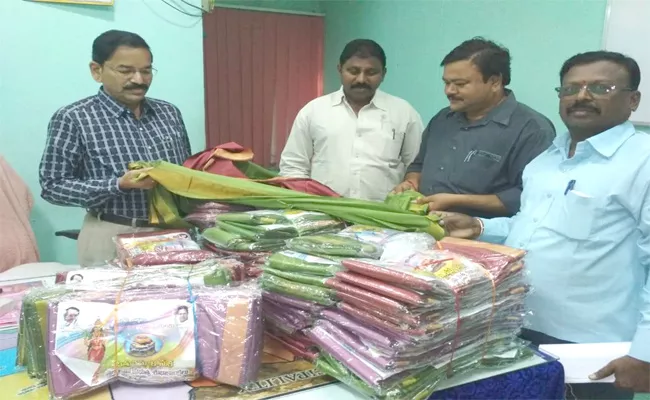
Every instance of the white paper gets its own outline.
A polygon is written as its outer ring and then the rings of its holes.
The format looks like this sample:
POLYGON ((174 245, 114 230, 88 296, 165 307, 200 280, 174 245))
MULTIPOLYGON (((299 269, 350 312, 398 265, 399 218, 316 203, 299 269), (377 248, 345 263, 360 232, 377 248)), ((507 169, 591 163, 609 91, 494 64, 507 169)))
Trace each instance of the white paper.
MULTIPOLYGON (((550 345, 539 345, 540 350, 546 352, 559 358, 559 362, 563 365, 565 372, 565 383, 586 383, 595 382, 589 379, 589 375, 593 374, 605 366, 613 360, 624 356, 628 354, 631 344, 630 342, 618 342, 615 343, 564 344, 550 345)), ((596 382, 614 382, 614 375, 596 382)))

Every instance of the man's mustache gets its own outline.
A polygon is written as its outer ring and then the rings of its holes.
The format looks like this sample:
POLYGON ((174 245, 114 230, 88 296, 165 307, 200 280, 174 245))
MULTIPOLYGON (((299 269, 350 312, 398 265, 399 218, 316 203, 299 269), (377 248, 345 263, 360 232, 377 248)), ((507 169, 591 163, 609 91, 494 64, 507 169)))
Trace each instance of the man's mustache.
POLYGON ((148 89, 148 86, 143 84, 130 84, 132 85, 125 86, 124 89, 127 90, 139 89, 146 90, 148 89))
POLYGON ((600 114, 600 110, 595 106, 593 104, 581 102, 582 103, 576 103, 566 109, 570 113, 578 110, 583 110, 592 111, 596 113, 600 114))
POLYGON ((370 90, 371 88, 371 87, 365 84, 357 84, 350 87, 353 89, 366 89, 370 90))

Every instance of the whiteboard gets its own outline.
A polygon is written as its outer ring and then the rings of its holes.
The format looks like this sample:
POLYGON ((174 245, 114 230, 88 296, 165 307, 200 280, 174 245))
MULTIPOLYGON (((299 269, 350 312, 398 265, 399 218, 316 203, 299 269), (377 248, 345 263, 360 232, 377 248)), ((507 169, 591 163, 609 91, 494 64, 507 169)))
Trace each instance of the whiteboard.
POLYGON ((608 0, 603 35, 603 41, 602 45, 605 50, 619 52, 635 59, 641 68, 641 83, 639 89, 642 94, 641 102, 637 111, 632 114, 631 121, 639 125, 650 125, 650 30, 648 26, 650 19, 650 0, 608 0))

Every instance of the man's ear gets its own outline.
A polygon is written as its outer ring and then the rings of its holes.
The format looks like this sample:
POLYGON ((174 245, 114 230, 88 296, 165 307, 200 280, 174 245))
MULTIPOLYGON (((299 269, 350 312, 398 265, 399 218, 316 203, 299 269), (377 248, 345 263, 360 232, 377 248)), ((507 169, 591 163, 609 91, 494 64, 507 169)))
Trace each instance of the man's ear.
POLYGON ((488 79, 488 83, 490 83, 492 87, 492 89, 496 91, 501 89, 503 86, 503 79, 501 75, 493 75, 488 79))
POLYGON ((640 103, 641 99, 641 92, 639 91, 635 91, 632 93, 631 100, 631 107, 632 111, 636 111, 640 103))
POLYGON ((96 82, 101 83, 102 81, 101 74, 102 76, 102 71, 103 67, 99 64, 97 62, 91 61, 89 65, 90 71, 93 78, 96 82))
POLYGON ((337 64, 337 70, 339 73, 340 75, 342 72, 342 66, 341 64, 337 64))

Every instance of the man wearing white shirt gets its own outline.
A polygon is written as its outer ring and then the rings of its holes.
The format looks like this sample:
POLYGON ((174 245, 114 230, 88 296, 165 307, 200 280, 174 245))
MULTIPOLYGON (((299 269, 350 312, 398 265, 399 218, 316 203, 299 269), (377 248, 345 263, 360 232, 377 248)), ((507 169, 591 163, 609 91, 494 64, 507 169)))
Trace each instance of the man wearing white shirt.
POLYGON ((370 200, 383 201, 387 195, 404 177, 406 167, 416 158, 424 126, 420 116, 410 104, 402 99, 378 90, 386 74, 386 57, 382 48, 373 40, 357 39, 347 44, 340 57, 338 68, 343 86, 338 91, 318 98, 307 104, 297 115, 280 161, 280 175, 288 177, 311 178, 328 186, 342 196, 370 200))

